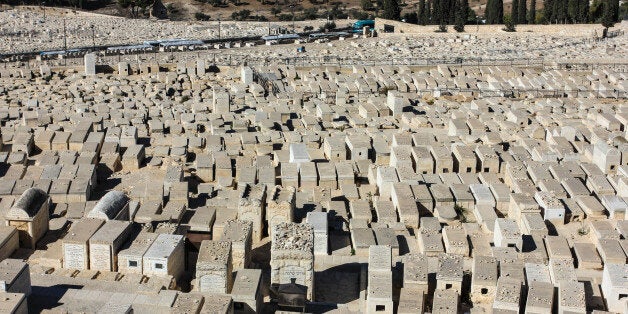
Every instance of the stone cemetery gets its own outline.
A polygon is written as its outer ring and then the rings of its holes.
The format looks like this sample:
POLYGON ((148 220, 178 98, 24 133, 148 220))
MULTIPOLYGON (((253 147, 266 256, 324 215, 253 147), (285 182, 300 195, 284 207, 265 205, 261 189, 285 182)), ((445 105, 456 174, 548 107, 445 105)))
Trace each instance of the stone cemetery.
MULTIPOLYGON (((197 51, 159 51, 149 54, 112 55, 97 51, 74 57, 5 62, 0 68, 0 313, 287 313, 628 313, 628 39, 626 35, 600 40, 593 36, 600 26, 575 25, 572 32, 553 30, 561 26, 534 25, 526 32, 492 34, 483 29, 475 33, 384 33, 380 37, 346 36, 333 41, 241 46, 197 51), (308 53, 294 57, 296 48, 304 45, 308 53)), ((215 35, 213 25, 132 20, 143 38, 130 38, 125 26, 105 32, 105 19, 79 14, 66 18, 75 40, 90 38, 77 30, 87 21, 98 24, 99 45, 125 45, 161 37, 207 38, 215 35)), ((0 32, 14 34, 0 44, 0 50, 17 52, 59 48, 61 15, 46 16, 48 29, 34 21, 41 18, 35 11, 7 10, 0 12, 0 32)), ((266 34, 262 23, 226 23, 224 36, 266 34)))

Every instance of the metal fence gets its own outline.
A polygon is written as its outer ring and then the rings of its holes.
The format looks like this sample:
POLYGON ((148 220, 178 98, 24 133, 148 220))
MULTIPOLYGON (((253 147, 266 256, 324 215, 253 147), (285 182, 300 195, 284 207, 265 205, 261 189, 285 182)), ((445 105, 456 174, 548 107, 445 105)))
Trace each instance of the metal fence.
MULTIPOLYGON (((143 62, 159 62, 174 61, 176 53, 176 60, 181 61, 188 59, 203 58, 218 66, 237 66, 245 63, 258 66, 282 65, 302 67, 338 66, 342 67, 359 66, 419 66, 430 67, 440 65, 475 66, 508 66, 525 67, 529 66, 542 67, 551 65, 541 58, 497 59, 485 58, 428 58, 374 58, 366 59, 362 58, 331 56, 298 56, 286 57, 254 56, 242 53, 225 53, 215 50, 199 50, 152 52, 139 52, 120 55, 99 55, 99 63, 114 64, 120 61, 143 62)), ((80 65, 84 62, 81 55, 72 58, 49 60, 45 62, 67 65, 80 65)), ((41 63, 37 61, 32 63, 41 63)))
MULTIPOLYGON (((498 97, 515 98, 579 98, 601 98, 628 99, 628 91, 610 90, 596 90, 592 89, 582 90, 559 90, 537 89, 490 89, 468 88, 427 88, 415 90, 417 94, 433 94, 437 93, 441 95, 471 95, 484 98, 498 97)), ((329 90, 318 93, 304 93, 304 97, 313 97, 321 99, 335 98, 337 92, 329 90)), ((346 95, 364 96, 368 96, 378 92, 361 92, 350 92, 346 95)))
MULTIPOLYGON (((628 63, 574 62, 558 62, 541 58, 487 58, 463 57, 441 58, 414 58, 410 57, 386 58, 368 58, 329 56, 314 57, 310 56, 273 57, 267 56, 255 56, 245 53, 233 53, 216 49, 213 44, 224 43, 229 43, 232 48, 237 45, 244 46, 245 42, 255 42, 258 37, 241 37, 207 40, 205 45, 185 47, 171 47, 165 51, 149 51, 135 50, 111 52, 99 51, 99 63, 113 65, 120 61, 132 62, 147 62, 168 63, 196 58, 203 58, 218 66, 237 66, 245 63, 257 66, 284 65, 300 67, 311 67, 334 66, 346 67, 357 66, 402 66, 431 67, 439 65, 458 66, 500 66, 523 67, 540 67, 546 69, 577 70, 591 70, 600 66, 613 69, 618 72, 628 72, 628 63)), ((82 57, 88 50, 71 51, 64 59, 37 61, 33 60, 37 54, 14 54, 9 59, 7 54, 2 60, 18 64, 27 63, 35 67, 44 62, 50 64, 66 66, 81 66, 83 61, 82 57)), ((602 38, 594 36, 580 40, 562 44, 555 47, 571 46, 600 41, 602 38)), ((607 37, 616 37, 625 34, 622 30, 608 32, 607 37)), ((508 48, 496 51, 491 55, 498 55, 511 52, 508 48)), ((546 49, 540 47, 532 47, 526 50, 533 50, 546 49)), ((107 47, 96 47, 101 50, 107 47)))
MULTIPOLYGON (((278 66, 282 65, 306 68, 311 67, 322 67, 331 66, 342 67, 365 66, 389 66, 434 67, 439 65, 467 67, 472 66, 503 66, 524 68, 529 67, 541 68, 547 70, 590 71, 603 68, 622 73, 628 73, 628 62, 575 62, 547 61, 541 58, 500 59, 478 58, 425 59, 421 58, 373 58, 369 59, 355 58, 346 58, 334 56, 314 57, 307 56, 285 57, 257 57, 246 54, 224 53, 208 50, 202 51, 196 50, 194 51, 150 52, 122 55, 99 55, 96 63, 113 66, 121 61, 131 63, 151 62, 161 64, 171 64, 175 62, 184 62, 199 59, 206 59, 209 64, 217 66, 239 66, 245 64, 253 66, 278 66)), ((24 67, 36 69, 43 63, 53 66, 83 66, 83 58, 68 58, 55 60, 37 61, 33 60, 20 62, 4 63, 1 67, 24 67)))
POLYGON ((628 73, 628 62, 624 63, 619 63, 611 62, 607 63, 603 62, 590 63, 584 62, 556 62, 551 68, 563 70, 580 71, 591 71, 595 69, 609 69, 621 73, 628 73))

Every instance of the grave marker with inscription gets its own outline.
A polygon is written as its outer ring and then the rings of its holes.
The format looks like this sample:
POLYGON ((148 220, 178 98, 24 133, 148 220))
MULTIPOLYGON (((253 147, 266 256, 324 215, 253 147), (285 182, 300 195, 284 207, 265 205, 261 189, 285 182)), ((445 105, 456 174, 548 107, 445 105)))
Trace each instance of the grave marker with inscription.
POLYGON ((274 226, 271 248, 271 285, 279 287, 283 285, 292 283, 293 278, 296 284, 307 288, 306 297, 309 301, 314 299, 314 233, 312 227, 306 223, 301 224, 293 223, 280 223, 274 226))
POLYGON ((225 241, 215 241, 203 240, 201 245, 196 266, 197 289, 202 292, 221 293, 229 293, 231 288, 232 276, 232 271, 231 242, 225 241))

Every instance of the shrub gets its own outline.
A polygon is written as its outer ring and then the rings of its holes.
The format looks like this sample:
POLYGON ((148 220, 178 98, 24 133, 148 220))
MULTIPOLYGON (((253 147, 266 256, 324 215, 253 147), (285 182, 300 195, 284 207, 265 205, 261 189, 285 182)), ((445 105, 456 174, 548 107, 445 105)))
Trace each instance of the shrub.
POLYGON ((210 20, 210 16, 202 12, 196 12, 195 15, 195 19, 201 21, 208 21, 210 20))
POLYGON ((352 9, 350 10, 349 11, 349 16, 354 19, 360 20, 364 20, 369 18, 369 14, 363 11, 361 11, 356 9, 352 9))
POLYGON ((516 32, 516 26, 512 18, 508 15, 504 17, 504 22, 505 26, 503 29, 504 31, 509 32, 516 32))
POLYGON ((343 11, 340 7, 340 5, 336 4, 336 6, 335 4, 329 12, 328 17, 328 18, 335 19, 346 19, 348 16, 348 14, 343 11))
POLYGON ((302 14, 302 19, 307 20, 313 20, 317 19, 318 15, 318 9, 314 7, 313 8, 309 8, 304 10, 302 14))
POLYGON ((293 15, 291 14, 281 14, 277 16, 280 21, 291 21, 293 19, 293 15))
POLYGON ((373 3, 372 4, 371 0, 361 0, 361 2, 360 2, 362 10, 367 11, 372 11, 375 9, 373 3))
POLYGON ((240 21, 245 20, 249 18, 251 14, 251 11, 246 9, 242 9, 244 10, 233 12, 231 16, 232 18, 232 19, 240 21))
POLYGON ((321 32, 334 30, 336 27, 336 26, 335 22, 331 21, 333 22, 327 22, 322 26, 319 29, 321 32))
POLYGON ((281 13, 281 9, 277 7, 274 7, 270 9, 271 15, 272 13, 275 17, 276 16, 281 13))

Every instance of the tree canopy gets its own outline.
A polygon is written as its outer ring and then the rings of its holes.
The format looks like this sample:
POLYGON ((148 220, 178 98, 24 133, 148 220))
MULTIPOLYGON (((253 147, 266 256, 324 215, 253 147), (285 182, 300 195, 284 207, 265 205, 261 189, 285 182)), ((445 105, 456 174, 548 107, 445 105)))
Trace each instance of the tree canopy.
POLYGON ((382 18, 392 20, 399 20, 401 11, 400 6, 398 0, 384 0, 383 3, 383 7, 382 18))
POLYGON ((504 21, 503 4, 503 0, 488 0, 485 13, 486 17, 486 24, 502 24, 504 21))
POLYGON ((123 8, 129 8, 131 13, 132 18, 133 17, 138 17, 139 13, 140 10, 144 10, 149 7, 152 6, 153 2, 152 0, 117 0, 119 6, 123 8))

